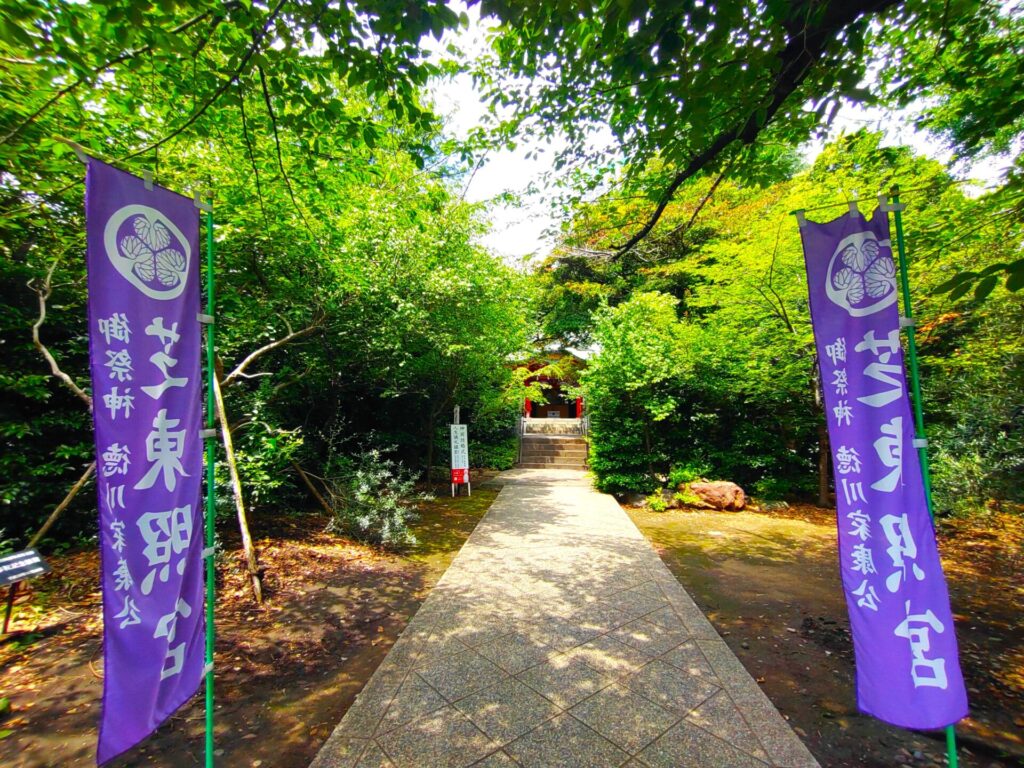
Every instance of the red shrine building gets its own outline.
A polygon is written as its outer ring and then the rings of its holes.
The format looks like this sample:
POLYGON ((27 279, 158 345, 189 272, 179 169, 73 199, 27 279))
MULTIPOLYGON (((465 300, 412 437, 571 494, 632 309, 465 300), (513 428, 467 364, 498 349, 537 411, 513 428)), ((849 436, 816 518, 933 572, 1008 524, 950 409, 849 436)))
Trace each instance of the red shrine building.
POLYGON ((581 419, 584 414, 584 405, 583 398, 574 396, 569 390, 578 383, 578 374, 585 365, 584 359, 568 351, 551 351, 527 364, 528 370, 542 372, 527 379, 526 384, 539 383, 543 385, 545 403, 534 402, 527 398, 524 402, 523 416, 530 419, 581 419), (558 369, 559 373, 554 373, 553 369, 558 369))
POLYGON ((549 351, 530 362, 527 367, 533 375, 525 380, 526 385, 540 384, 545 402, 535 402, 525 399, 519 427, 519 451, 517 467, 531 469, 584 470, 587 466, 589 444, 587 440, 588 420, 584 412, 584 401, 573 392, 585 363, 583 358, 569 351, 549 351))

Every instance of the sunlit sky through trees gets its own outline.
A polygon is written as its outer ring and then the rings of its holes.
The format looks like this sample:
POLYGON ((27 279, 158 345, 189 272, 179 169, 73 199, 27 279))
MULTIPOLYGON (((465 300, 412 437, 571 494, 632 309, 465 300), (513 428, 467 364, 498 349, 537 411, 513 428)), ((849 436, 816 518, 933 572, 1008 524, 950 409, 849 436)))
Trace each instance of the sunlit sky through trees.
MULTIPOLYGON (((511 262, 533 255, 544 256, 551 248, 561 222, 546 199, 541 176, 551 165, 550 160, 558 146, 547 147, 527 137, 520 139, 515 149, 490 152, 465 186, 466 200, 477 202, 490 201, 506 191, 520 196, 520 205, 494 202, 490 215, 491 231, 484 239, 485 245, 511 262), (540 156, 526 157, 543 149, 540 156)), ((832 123, 828 135, 803 147, 801 153, 808 164, 812 163, 827 142, 842 133, 851 133, 863 128, 884 132, 890 145, 906 145, 927 156, 947 163, 952 160, 952 152, 938 138, 914 129, 911 112, 899 112, 844 103, 832 123)), ((455 77, 436 81, 431 89, 437 110, 445 122, 446 132, 457 138, 465 138, 472 129, 484 121, 487 109, 469 74, 463 73, 455 77)), ((451 42, 469 59, 480 56, 487 48, 486 33, 493 20, 481 21, 479 5, 466 8, 464 3, 454 0, 450 7, 468 14, 471 21, 468 29, 446 35, 439 45, 425 38, 424 43, 440 54, 451 42)), ((955 168, 961 178, 975 179, 983 186, 999 181, 1010 160, 1001 157, 984 159, 969 167, 955 168)), ((854 194, 869 199, 882 190, 837 190, 837 198, 854 194)), ((603 140, 613 141, 610 134, 603 140)))

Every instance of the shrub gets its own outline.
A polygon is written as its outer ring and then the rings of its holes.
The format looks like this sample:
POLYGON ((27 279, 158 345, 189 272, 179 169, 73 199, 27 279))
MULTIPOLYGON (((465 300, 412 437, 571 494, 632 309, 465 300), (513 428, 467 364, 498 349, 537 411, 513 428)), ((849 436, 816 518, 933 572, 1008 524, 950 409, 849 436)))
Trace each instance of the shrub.
POLYGON ((792 495, 793 483, 787 479, 780 479, 770 475, 762 478, 755 482, 753 489, 753 494, 756 498, 768 501, 780 501, 792 495))
POLYGON ((669 475, 669 488, 675 488, 696 481, 706 476, 710 473, 710 469, 704 462, 697 462, 689 461, 682 464, 674 465, 671 469, 669 475))
POLYGON ((674 499, 682 505, 689 506, 699 506, 703 500, 690 489, 689 484, 686 484, 681 491, 677 492, 674 496, 674 499))
POLYGON ((645 499, 647 505, 652 511, 659 512, 664 512, 667 508, 667 503, 660 491, 656 491, 645 499))
POLYGON ((415 474, 386 455, 387 450, 365 449, 353 457, 336 457, 328 478, 332 507, 335 511, 328 530, 345 533, 359 540, 391 549, 402 549, 415 544, 417 540, 407 526, 417 518, 416 502, 432 499, 429 495, 415 492, 415 474))

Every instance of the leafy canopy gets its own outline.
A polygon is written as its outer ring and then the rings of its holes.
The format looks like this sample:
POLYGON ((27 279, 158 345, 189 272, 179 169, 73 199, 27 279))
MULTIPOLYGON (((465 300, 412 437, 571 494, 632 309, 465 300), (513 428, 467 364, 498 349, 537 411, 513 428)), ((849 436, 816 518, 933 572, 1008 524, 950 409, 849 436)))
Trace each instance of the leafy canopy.
POLYGON ((490 99, 505 136, 527 131, 549 139, 565 138, 554 165, 567 168, 578 199, 615 181, 624 163, 625 175, 619 179, 627 194, 646 196, 650 202, 629 232, 609 243, 612 250, 626 252, 648 235, 683 182, 702 172, 724 172, 740 181, 752 178, 759 150, 777 145, 794 147, 828 124, 842 102, 896 105, 922 101, 930 106, 921 124, 954 137, 960 147, 1006 147, 1020 132, 1019 85, 1024 21, 1018 7, 1008 11, 992 0, 960 0, 942 3, 925 0, 742 0, 718 3, 695 0, 673 3, 625 2, 610 0, 541 4, 511 0, 486 0, 482 6, 502 20, 494 42, 494 57, 481 67, 480 78, 493 83, 490 99))

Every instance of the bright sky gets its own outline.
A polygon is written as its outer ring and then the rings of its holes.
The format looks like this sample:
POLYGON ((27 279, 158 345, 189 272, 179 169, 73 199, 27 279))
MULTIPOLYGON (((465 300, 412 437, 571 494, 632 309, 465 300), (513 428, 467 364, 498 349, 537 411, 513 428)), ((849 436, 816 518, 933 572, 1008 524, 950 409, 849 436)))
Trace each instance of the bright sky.
MULTIPOLYGON (((543 149, 540 145, 523 141, 514 149, 491 153, 469 182, 465 199, 475 202, 489 201, 508 191, 520 195, 521 205, 515 206, 495 202, 491 210, 492 231, 484 238, 484 246, 512 262, 547 253, 554 245, 550 233, 558 230, 560 223, 539 193, 526 194, 530 183, 540 184, 541 173, 551 165, 543 155, 528 160, 527 154, 543 149)), ((931 136, 915 131, 906 116, 895 116, 878 109, 844 106, 839 112, 831 128, 829 139, 842 132, 851 133, 863 127, 884 131, 890 145, 908 145, 924 155, 949 162, 951 153, 931 136)), ((431 91, 438 111, 445 119, 447 133, 456 138, 464 138, 470 130, 481 123, 486 109, 469 76, 461 76, 434 83, 431 91)), ((486 46, 485 30, 479 19, 479 6, 468 9, 454 1, 453 8, 467 12, 471 20, 470 28, 459 33, 452 41, 470 56, 483 52, 486 46)), ((989 182, 996 181, 1007 161, 995 158, 969 168, 970 176, 989 182)), ((803 157, 813 163, 826 141, 816 141, 803 148, 803 157)), ((879 190, 856 190, 861 197, 874 197, 879 190)))

